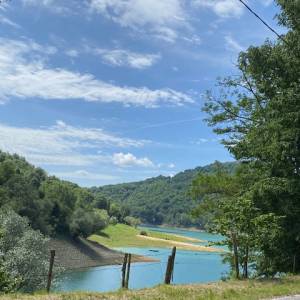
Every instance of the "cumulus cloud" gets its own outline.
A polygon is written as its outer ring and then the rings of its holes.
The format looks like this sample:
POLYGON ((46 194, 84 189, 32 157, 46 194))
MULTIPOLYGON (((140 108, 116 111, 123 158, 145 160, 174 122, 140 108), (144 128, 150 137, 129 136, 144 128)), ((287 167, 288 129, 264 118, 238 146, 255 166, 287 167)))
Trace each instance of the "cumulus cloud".
POLYGON ((44 53, 48 55, 55 53, 56 48, 50 47, 44 47, 33 42, 4 39, 0 39, 0 102, 5 102, 11 97, 16 97, 21 99, 32 98, 65 100, 72 99, 81 99, 92 102, 118 102, 127 105, 136 105, 148 107, 156 107, 163 103, 178 105, 182 105, 186 103, 192 103, 193 99, 188 95, 168 88, 155 90, 152 90, 146 87, 135 87, 119 86, 96 79, 93 75, 74 72, 61 68, 52 68, 48 67, 45 60, 44 53))
POLYGON ((143 69, 151 67, 154 64, 160 59, 160 54, 146 54, 138 53, 122 49, 102 49, 98 48, 96 49, 91 49, 91 52, 95 54, 100 56, 104 62, 108 64, 113 66, 124 67, 128 67, 138 69, 143 69))
POLYGON ((26 157, 32 163, 40 165, 62 165, 77 166, 92 165, 99 162, 111 162, 110 156, 98 154, 96 150, 100 150, 104 148, 113 147, 118 147, 122 148, 131 147, 142 147, 147 141, 124 138, 113 135, 97 128, 86 128, 74 127, 66 124, 62 121, 58 121, 54 126, 42 128, 30 128, 16 127, 0 124, 0 149, 12 153, 16 153, 26 157), (90 154, 82 154, 86 152, 90 154))
POLYGON ((196 7, 201 8, 207 8, 213 10, 214 13, 220 17, 226 17, 224 18, 231 17, 239 17, 243 14, 244 10, 244 8, 241 3, 235 0, 193 0, 192 4, 196 7))
POLYGON ((141 28, 145 29, 154 36, 172 42, 178 37, 177 31, 178 27, 187 26, 186 18, 186 14, 181 0, 90 0, 90 9, 94 12, 101 14, 124 27, 129 27, 133 29, 141 30, 141 28))
POLYGON ((119 152, 121 153, 115 153, 112 158, 113 163, 117 166, 122 167, 138 166, 141 167, 154 167, 154 163, 148 158, 147 157, 139 158, 130 153, 124 154, 126 153, 119 152))

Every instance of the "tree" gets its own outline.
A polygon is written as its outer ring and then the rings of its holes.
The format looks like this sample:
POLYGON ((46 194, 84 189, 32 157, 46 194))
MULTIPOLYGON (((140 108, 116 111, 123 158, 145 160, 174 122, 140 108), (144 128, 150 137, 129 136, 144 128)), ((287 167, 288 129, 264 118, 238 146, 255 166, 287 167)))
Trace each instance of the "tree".
MULTIPOLYGON (((276 0, 282 11, 278 16, 279 24, 285 26, 288 31, 283 37, 284 43, 281 38, 275 42, 267 41, 260 47, 249 47, 247 51, 240 53, 237 66, 240 72, 239 76, 226 78, 219 81, 220 92, 216 95, 209 91, 204 109, 208 114, 207 123, 214 127, 214 131, 224 137, 223 142, 236 159, 248 162, 258 175, 257 182, 252 191, 255 196, 253 200, 255 207, 259 209, 262 215, 272 214, 278 217, 284 214, 285 218, 282 221, 282 230, 284 234, 268 251, 268 256, 264 256, 265 261, 261 265, 280 272, 288 272, 292 270, 295 254, 300 252, 300 221, 299 217, 300 205, 300 89, 299 81, 300 75, 300 25, 299 17, 300 1, 276 0)), ((300 272, 300 258, 296 258, 296 269, 300 272)))
MULTIPOLYGON (((21 217, 12 211, 2 211, 0 215, 0 226, 1 230, 0 247, 2 258, 2 262, 0 270, 0 277, 8 276, 4 274, 8 274, 9 278, 14 278, 12 286, 17 290, 31 292, 38 289, 45 288, 45 281, 48 268, 48 250, 47 246, 48 240, 39 232, 31 229, 26 218, 21 217)), ((4 279, 4 283, 7 285, 7 279, 4 279)), ((8 281, 9 286, 11 286, 10 279, 8 281)))
POLYGON ((202 215, 206 217, 207 225, 207 229, 211 232, 218 233, 224 236, 224 240, 220 244, 226 244, 231 251, 231 253, 225 257, 230 262, 236 278, 240 278, 240 269, 243 269, 243 278, 248 278, 249 273, 248 268, 250 260, 257 267, 256 259, 257 253, 261 253, 263 247, 267 248, 278 237, 280 232, 279 227, 280 217, 277 217, 273 214, 264 215, 256 208, 253 200, 254 198, 251 188, 254 185, 253 180, 249 175, 247 166, 240 165, 235 174, 227 173, 220 165, 215 174, 201 174, 194 181, 192 187, 192 193, 195 198, 202 197, 202 202, 194 212, 196 216, 202 215), (269 236, 264 235, 262 239, 261 233, 269 231, 269 236))
POLYGON ((109 219, 107 212, 99 209, 88 210, 80 208, 77 208, 74 212, 71 218, 70 223, 70 233, 75 237, 80 236, 87 237, 92 234, 98 231, 104 229, 108 225, 109 219))
POLYGON ((125 224, 127 224, 128 225, 136 228, 137 226, 141 224, 141 222, 139 218, 132 217, 130 216, 126 216, 124 219, 125 224))
POLYGON ((100 193, 97 193, 95 196, 95 198, 93 204, 94 207, 100 209, 104 209, 108 211, 110 206, 110 202, 105 196, 100 193))

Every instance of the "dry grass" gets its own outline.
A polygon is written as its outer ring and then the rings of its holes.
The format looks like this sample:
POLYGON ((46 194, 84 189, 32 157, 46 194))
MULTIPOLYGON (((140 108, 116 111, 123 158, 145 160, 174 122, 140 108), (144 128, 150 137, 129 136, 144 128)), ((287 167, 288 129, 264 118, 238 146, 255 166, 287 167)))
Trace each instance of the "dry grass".
POLYGON ((23 295, 12 295, 0 297, 1 299, 6 300, 16 299, 25 300, 105 300, 179 300, 219 300, 223 299, 234 300, 248 300, 269 299, 276 296, 300 294, 300 276, 295 276, 293 277, 288 277, 278 280, 268 280, 260 281, 256 280, 244 281, 235 281, 221 282, 209 284, 204 284, 179 286, 167 286, 163 285, 150 289, 146 289, 135 291, 120 291, 113 293, 72 293, 44 295, 27 296, 23 295))

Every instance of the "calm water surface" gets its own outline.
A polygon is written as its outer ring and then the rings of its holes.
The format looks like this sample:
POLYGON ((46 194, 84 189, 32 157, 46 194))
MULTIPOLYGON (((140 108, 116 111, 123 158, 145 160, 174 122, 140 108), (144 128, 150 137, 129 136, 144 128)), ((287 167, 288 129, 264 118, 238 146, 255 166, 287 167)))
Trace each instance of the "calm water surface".
MULTIPOLYGON (((228 266, 222 263, 222 258, 220 254, 205 252, 198 252, 177 250, 173 279, 173 284, 180 284, 195 283, 217 281, 229 271, 228 266)), ((121 266, 106 266, 104 267, 98 267, 77 271, 64 275, 60 285, 56 290, 65 291, 110 291, 119 289, 121 285, 121 266)), ((135 263, 131 265, 130 281, 129 288, 136 289, 150 287, 159 284, 163 282, 167 259, 170 254, 170 250, 163 248, 139 248, 125 247, 117 249, 127 252, 152 257, 159 260, 158 262, 142 263, 135 263)), ((221 239, 221 236, 209 234, 205 232, 192 231, 170 228, 146 227, 152 230, 163 232, 173 233, 208 241, 217 241, 221 239)))

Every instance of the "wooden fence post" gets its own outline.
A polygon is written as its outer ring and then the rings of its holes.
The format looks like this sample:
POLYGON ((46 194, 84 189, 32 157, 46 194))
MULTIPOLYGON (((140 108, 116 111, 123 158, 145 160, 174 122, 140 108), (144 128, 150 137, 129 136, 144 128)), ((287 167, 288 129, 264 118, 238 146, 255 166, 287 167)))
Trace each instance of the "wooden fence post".
POLYGON ((52 281, 53 273, 53 269, 55 254, 55 250, 51 250, 50 253, 49 269, 47 281, 47 286, 46 288, 48 294, 50 291, 52 281))
POLYGON ((165 276, 165 284, 170 284, 172 276, 173 276, 174 267, 176 251, 176 247, 173 247, 172 252, 172 254, 168 257, 168 261, 165 276))
POLYGON ((130 268, 131 264, 131 254, 128 254, 128 259, 127 268, 126 279, 125 284, 125 288, 128 289, 129 283, 130 268))
POLYGON ((171 265, 172 257, 170 256, 169 255, 166 269, 165 278, 165 284, 170 284, 171 278, 171 265))
POLYGON ((176 251, 176 247, 173 247, 172 252, 172 256, 171 254, 172 259, 171 264, 171 276, 173 282, 173 277, 174 269, 175 261, 176 251))
POLYGON ((296 274, 296 255, 294 255, 293 258, 293 274, 296 274))
POLYGON ((127 252, 124 256, 123 264, 122 269, 122 288, 125 288, 125 278, 127 263, 128 255, 127 252))

